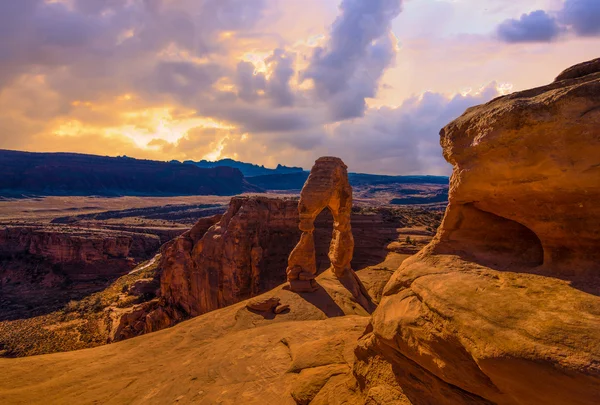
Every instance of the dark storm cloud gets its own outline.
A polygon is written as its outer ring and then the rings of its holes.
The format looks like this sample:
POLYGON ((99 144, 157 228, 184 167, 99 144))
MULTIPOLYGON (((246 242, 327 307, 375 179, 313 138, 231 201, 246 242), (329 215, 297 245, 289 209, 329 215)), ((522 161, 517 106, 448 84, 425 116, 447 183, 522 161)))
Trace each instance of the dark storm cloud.
POLYGON ((518 19, 509 19, 500 24, 497 29, 498 36, 502 41, 510 43, 525 42, 548 42, 554 40, 559 36, 561 29, 556 19, 542 10, 537 10, 528 14, 524 14, 518 19))
POLYGON ((186 102, 197 96, 209 90, 222 74, 220 67, 215 64, 205 64, 199 65, 187 62, 161 62, 156 66, 155 75, 148 85, 153 86, 156 91, 169 94, 174 95, 182 102, 186 102))
POLYGON ((401 0, 343 0, 340 7, 341 14, 333 24, 328 42, 325 48, 317 48, 314 52, 311 62, 302 78, 314 80, 315 90, 319 98, 330 105, 333 120, 338 120, 361 116, 366 108, 365 98, 374 97, 379 81, 385 70, 393 62, 396 52, 391 36, 391 21, 401 12, 401 0))
POLYGON ((600 35, 600 0, 567 0, 560 14, 562 22, 572 27, 573 31, 580 36, 593 36, 600 35))

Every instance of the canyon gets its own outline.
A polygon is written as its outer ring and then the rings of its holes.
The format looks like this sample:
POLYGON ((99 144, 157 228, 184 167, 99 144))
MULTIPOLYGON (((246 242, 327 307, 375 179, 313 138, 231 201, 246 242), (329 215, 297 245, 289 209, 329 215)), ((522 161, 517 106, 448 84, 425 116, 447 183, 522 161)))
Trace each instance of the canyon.
POLYGON ((107 283, 131 271, 138 263, 151 257, 160 246, 160 238, 155 235, 95 229, 44 227, 8 227, 0 228, 0 320, 12 319, 47 312, 60 307, 70 300, 83 297, 104 288, 107 283))
POLYGON ((569 68, 548 85, 503 96, 470 109, 440 131, 444 156, 453 166, 447 211, 434 236, 429 222, 405 224, 403 216, 385 209, 352 208, 350 218, 355 249, 343 245, 344 270, 353 269, 373 305, 363 305, 327 258, 335 218, 315 217, 339 189, 329 173, 315 185, 325 190, 315 209, 302 209, 306 201, 236 196, 223 216, 202 218, 192 229, 163 246, 154 277, 144 277, 126 289, 132 293, 160 287, 159 295, 117 319, 127 319, 117 328, 129 339, 93 349, 14 359, 0 359, 0 401, 4 403, 59 402, 97 403, 346 404, 407 404, 596 405, 600 392, 600 296, 598 266, 600 211, 594 202, 600 195, 600 63, 599 59, 569 68), (285 271, 298 262, 291 253, 303 233, 313 233, 316 274, 312 290, 293 291, 285 271), (144 336, 135 335, 173 324, 178 324, 144 336), (295 237, 282 237, 281 228, 289 229, 295 237), (373 250, 380 254, 363 255, 360 249, 373 250), (425 236, 415 244, 410 243, 420 232, 425 236), (320 221, 327 224, 319 237, 320 221))
MULTIPOLYGON (((67 288, 64 282, 49 286, 31 270, 31 265, 17 267, 13 258, 12 294, 8 295, 9 285, 3 285, 5 297, 19 297, 21 301, 3 307, 4 318, 12 321, 0 322, 0 344, 5 356, 21 356, 98 346, 166 328, 189 318, 230 305, 273 289, 285 281, 288 256, 300 238, 298 201, 296 197, 280 198, 272 196, 233 197, 224 213, 201 218, 187 231, 187 216, 178 220, 183 222, 164 224, 159 228, 152 218, 147 228, 136 221, 122 225, 112 219, 124 215, 122 211, 77 215, 77 221, 67 221, 79 226, 94 226, 96 239, 103 235, 107 240, 94 240, 96 245, 110 245, 110 235, 130 235, 135 238, 150 238, 156 244, 142 256, 122 253, 121 257, 112 257, 87 267, 75 260, 54 263, 54 273, 63 274, 69 266, 75 271, 67 288), (152 260, 145 261, 158 250, 158 239, 175 232, 183 233, 164 244, 152 260), (89 290, 91 280, 82 281, 84 272, 97 272, 89 290), (18 277, 31 277, 31 284, 16 283, 18 277), (126 229, 143 233, 116 231, 111 228, 126 229)), ((442 215, 437 211, 402 208, 354 207, 351 214, 355 244, 352 268, 363 269, 383 263, 388 257, 403 258, 415 253, 430 240, 442 215)), ((334 222, 330 211, 326 209, 315 219, 315 262, 319 275, 331 265, 328 254, 334 222)), ((77 237, 77 228, 59 224, 49 215, 45 230, 49 238, 70 235, 77 237)), ((171 219, 173 210, 148 209, 153 218, 159 212, 171 219)), ((52 257, 36 256, 29 254, 21 259, 51 261, 52 257)), ((393 269, 386 263, 380 272, 388 278, 393 269)), ((385 284, 378 280, 379 288, 385 284)))

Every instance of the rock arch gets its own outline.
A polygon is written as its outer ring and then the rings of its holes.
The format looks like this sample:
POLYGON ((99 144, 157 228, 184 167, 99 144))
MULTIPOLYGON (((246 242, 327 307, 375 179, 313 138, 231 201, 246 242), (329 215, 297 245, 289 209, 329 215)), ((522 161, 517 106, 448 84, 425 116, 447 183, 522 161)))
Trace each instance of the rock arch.
POLYGON ((347 167, 340 158, 332 157, 321 157, 316 161, 302 190, 298 207, 300 219, 299 227, 302 232, 300 241, 290 254, 286 273, 291 289, 295 291, 312 291, 317 287, 313 281, 317 273, 313 232, 315 228, 314 222, 318 215, 325 209, 329 209, 332 213, 334 222, 333 233, 328 256, 330 260, 333 273, 340 279, 351 269, 350 263, 353 257, 354 243, 350 221, 352 206, 352 189, 348 180, 347 167))

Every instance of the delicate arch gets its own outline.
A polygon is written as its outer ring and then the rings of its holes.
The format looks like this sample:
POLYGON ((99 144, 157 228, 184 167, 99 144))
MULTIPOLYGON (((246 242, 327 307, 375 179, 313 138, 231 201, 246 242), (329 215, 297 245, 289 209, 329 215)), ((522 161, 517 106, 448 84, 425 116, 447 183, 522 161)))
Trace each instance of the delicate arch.
POLYGON ((316 161, 302 190, 298 207, 300 219, 299 227, 302 233, 299 243, 290 254, 286 271, 288 280, 292 289, 296 291, 311 291, 316 287, 313 281, 317 272, 313 231, 315 219, 325 208, 329 208, 333 217, 333 232, 328 256, 331 262, 333 272, 339 279, 349 270, 354 248, 354 241, 351 229, 350 219, 352 207, 352 189, 348 180, 347 167, 340 158, 330 157, 322 157, 316 161))

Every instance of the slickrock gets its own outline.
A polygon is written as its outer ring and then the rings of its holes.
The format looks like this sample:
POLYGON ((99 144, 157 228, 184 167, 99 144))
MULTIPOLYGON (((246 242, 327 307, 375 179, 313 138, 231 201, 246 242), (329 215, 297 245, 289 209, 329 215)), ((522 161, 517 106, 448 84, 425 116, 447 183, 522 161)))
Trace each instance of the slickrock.
POLYGON ((334 274, 339 277, 343 276, 346 271, 351 271, 350 266, 353 254, 354 244, 350 221, 352 206, 352 189, 348 180, 347 166, 339 158, 331 157, 322 157, 316 161, 301 192, 298 208, 300 220, 299 227, 302 233, 299 243, 290 254, 286 274, 293 290, 295 285, 294 281, 299 280, 305 281, 313 279, 317 272, 314 237, 315 221, 318 215, 327 208, 331 211, 334 223, 334 228, 328 256, 330 260, 334 274))
POLYGON ((290 309, 290 305, 288 304, 282 304, 284 305, 279 305, 274 308, 273 311, 276 314, 280 314, 290 309))
POLYGON ((420 253, 405 261, 386 285, 383 297, 368 329, 356 348, 355 374, 368 403, 444 404, 491 403, 499 404, 596 405, 600 394, 600 249, 600 206, 594 202, 600 197, 600 65, 596 61, 569 69, 550 85, 501 97, 470 110, 440 131, 445 158, 454 165, 447 212, 435 239, 420 253))

